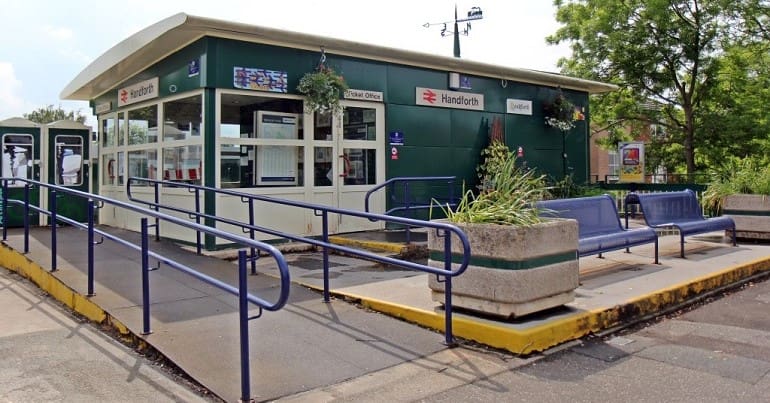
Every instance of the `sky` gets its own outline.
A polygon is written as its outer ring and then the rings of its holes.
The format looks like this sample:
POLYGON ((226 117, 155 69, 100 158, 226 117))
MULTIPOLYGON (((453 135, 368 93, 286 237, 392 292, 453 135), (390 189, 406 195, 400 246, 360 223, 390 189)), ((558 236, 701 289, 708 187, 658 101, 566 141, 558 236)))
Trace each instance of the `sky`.
POLYGON ((473 22, 469 35, 460 37, 461 58, 498 65, 555 72, 558 59, 570 55, 566 45, 552 46, 545 43, 545 37, 555 32, 559 26, 554 17, 555 9, 550 0, 408 0, 283 0, 279 1, 241 0, 126 0, 122 2, 111 0, 0 0, 0 13, 3 33, 0 37, 0 120, 21 115, 50 105, 87 116, 87 124, 95 128, 96 120, 91 114, 87 101, 67 101, 58 99, 61 90, 94 60, 116 44, 148 26, 179 12, 200 16, 337 38, 451 57, 453 53, 453 35, 441 37, 441 25, 423 26, 427 23, 453 22, 455 4, 460 18, 472 7, 481 7, 484 19, 473 22))

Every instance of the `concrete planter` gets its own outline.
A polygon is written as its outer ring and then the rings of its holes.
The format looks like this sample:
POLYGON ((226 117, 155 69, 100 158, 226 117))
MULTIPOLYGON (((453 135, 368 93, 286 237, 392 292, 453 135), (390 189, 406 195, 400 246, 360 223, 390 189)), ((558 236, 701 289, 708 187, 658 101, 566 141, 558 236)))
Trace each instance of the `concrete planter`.
MULTIPOLYGON (((471 263, 465 272, 452 280, 453 306, 510 318, 518 317, 568 303, 574 300, 574 290, 578 287, 579 275, 577 251, 578 247, 578 226, 575 220, 554 219, 541 224, 524 227, 489 224, 455 224, 467 234, 471 247, 471 263)), ((443 238, 437 238, 435 231, 429 231, 428 246, 430 253, 429 264, 435 267, 443 267, 443 238)), ((431 275, 428 279, 433 301, 444 302, 444 284, 431 275)), ((452 242, 452 254, 461 254, 462 250, 458 242, 452 242)))
POLYGON ((736 224, 736 234, 737 238, 766 240, 770 239, 770 196, 764 195, 744 194, 726 195, 723 204, 723 214, 732 218, 736 224))

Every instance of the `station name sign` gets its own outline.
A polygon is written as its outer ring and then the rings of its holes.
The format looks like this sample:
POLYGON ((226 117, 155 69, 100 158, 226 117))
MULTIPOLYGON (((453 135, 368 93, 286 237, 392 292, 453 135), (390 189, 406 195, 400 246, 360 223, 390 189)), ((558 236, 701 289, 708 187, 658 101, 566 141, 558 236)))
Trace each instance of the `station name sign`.
POLYGON ((349 89, 345 91, 344 96, 345 99, 353 100, 372 101, 379 102, 383 102, 383 92, 365 90, 355 89, 349 89))
POLYGON ((415 101, 417 105, 439 107, 474 110, 484 110, 484 95, 482 94, 441 90, 420 87, 416 87, 416 96, 415 101))
POLYGON ((118 107, 124 106, 150 99, 158 97, 158 83, 159 85, 158 77, 157 77, 140 82, 127 87, 122 88, 118 90, 118 107))
POLYGON ((532 115, 533 111, 532 106, 532 100, 509 99, 506 100, 506 112, 510 114, 528 115, 532 115))

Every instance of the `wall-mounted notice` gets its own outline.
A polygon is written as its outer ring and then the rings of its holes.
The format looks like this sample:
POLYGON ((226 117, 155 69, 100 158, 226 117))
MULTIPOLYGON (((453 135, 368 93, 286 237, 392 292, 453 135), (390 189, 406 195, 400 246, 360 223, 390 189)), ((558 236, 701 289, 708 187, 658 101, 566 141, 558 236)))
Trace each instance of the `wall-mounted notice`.
MULTIPOLYGON (((298 147, 294 145, 286 145, 272 144, 257 146, 257 156, 256 171, 257 185, 297 185, 298 166, 297 159, 298 147)), ((257 131, 257 138, 263 139, 294 140, 298 138, 298 115, 294 114, 274 112, 256 111, 255 116, 257 131)))

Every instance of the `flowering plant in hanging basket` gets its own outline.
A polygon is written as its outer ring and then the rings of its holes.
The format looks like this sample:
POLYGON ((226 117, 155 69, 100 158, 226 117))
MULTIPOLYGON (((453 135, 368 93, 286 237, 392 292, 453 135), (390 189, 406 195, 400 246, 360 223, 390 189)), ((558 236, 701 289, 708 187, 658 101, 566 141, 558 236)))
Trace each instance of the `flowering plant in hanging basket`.
POLYGON ((338 112, 341 108, 339 102, 340 98, 348 88, 342 76, 337 74, 331 68, 321 65, 316 71, 307 73, 301 78, 297 90, 307 97, 305 107, 307 111, 312 112, 338 112))
POLYGON ((551 104, 546 104, 544 108, 545 112, 545 121, 546 125, 556 128, 561 131, 568 131, 575 127, 574 122, 575 107, 573 103, 566 98, 560 93, 556 97, 551 104))

